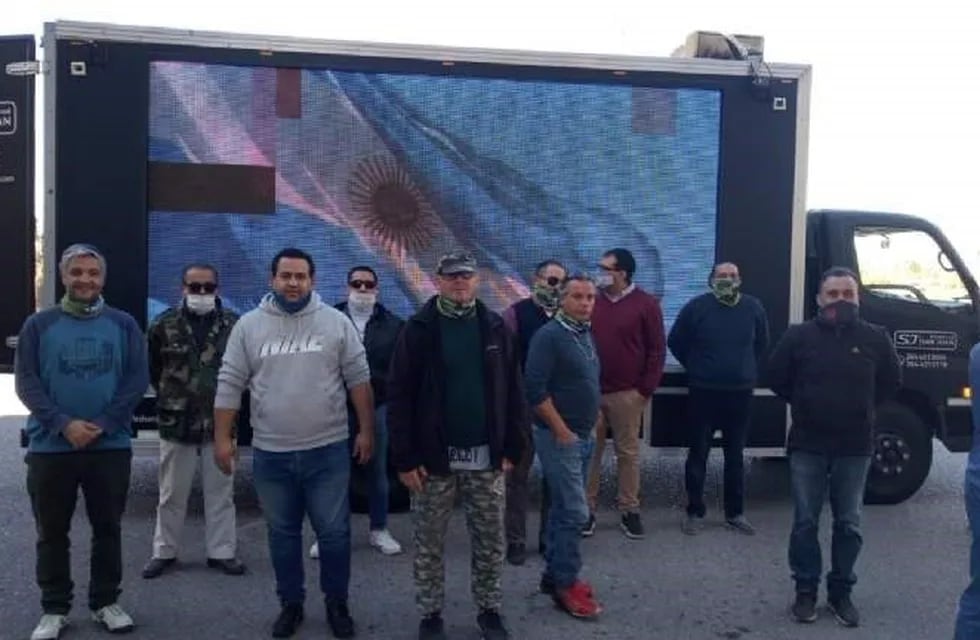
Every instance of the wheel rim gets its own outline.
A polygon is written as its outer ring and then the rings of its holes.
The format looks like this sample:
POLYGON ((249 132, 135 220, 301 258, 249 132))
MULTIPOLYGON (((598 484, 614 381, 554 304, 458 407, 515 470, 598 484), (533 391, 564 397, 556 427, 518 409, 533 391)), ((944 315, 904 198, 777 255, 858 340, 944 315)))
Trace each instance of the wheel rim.
POLYGON ((895 434, 887 433, 881 433, 876 436, 876 444, 873 459, 874 470, 879 474, 884 476, 893 477, 900 475, 908 468, 912 458, 912 450, 905 439, 895 434))

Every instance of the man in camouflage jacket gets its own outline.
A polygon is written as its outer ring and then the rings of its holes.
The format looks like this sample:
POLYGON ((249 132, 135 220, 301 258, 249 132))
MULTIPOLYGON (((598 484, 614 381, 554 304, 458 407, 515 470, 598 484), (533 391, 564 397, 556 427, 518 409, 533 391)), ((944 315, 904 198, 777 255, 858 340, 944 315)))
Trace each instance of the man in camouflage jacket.
POLYGON ((159 499, 152 557, 143 570, 143 578, 156 578, 175 564, 190 491, 196 470, 200 466, 205 506, 207 565, 230 575, 241 575, 246 569, 236 557, 236 514, 233 499, 234 476, 222 473, 215 464, 212 450, 213 436, 213 407, 217 378, 228 337, 239 316, 222 308, 217 292, 218 276, 216 269, 209 265, 192 265, 183 270, 183 302, 159 315, 148 331, 149 354, 151 382, 157 393, 157 415, 160 440, 159 499))

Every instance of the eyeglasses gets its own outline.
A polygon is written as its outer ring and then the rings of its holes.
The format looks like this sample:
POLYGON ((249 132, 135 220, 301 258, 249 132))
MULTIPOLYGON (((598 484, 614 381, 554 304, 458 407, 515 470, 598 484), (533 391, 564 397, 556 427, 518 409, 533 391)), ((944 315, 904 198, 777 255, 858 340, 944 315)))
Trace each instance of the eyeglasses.
POLYGON ((210 294, 215 292, 218 284, 210 282, 206 283, 192 282, 193 283, 185 283, 185 287, 193 294, 199 294, 203 293, 210 294))
POLYGON ((349 287, 353 289, 361 289, 372 290, 376 288, 377 284, 374 280, 364 280, 356 279, 349 282, 349 287))
POLYGON ((472 272, 465 272, 460 272, 449 274, 445 274, 441 276, 448 280, 458 280, 460 279, 468 281, 472 279, 476 275, 472 272))

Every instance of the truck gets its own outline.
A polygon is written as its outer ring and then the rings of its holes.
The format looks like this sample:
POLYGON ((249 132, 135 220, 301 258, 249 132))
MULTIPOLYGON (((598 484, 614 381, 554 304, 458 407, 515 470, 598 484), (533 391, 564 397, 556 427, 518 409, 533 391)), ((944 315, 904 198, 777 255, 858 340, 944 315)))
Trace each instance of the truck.
MULTIPOLYGON (((534 264, 557 258, 574 271, 592 271, 604 250, 628 247, 637 258, 636 283, 660 298, 668 330, 684 302, 703 291, 712 265, 722 260, 738 263, 748 290, 763 302, 774 340, 790 326, 813 316, 819 276, 829 266, 846 266, 859 275, 862 317, 888 330, 903 364, 903 387, 876 414, 874 457, 866 492, 868 503, 899 503, 914 494, 929 474, 935 438, 952 452, 970 447, 968 352, 978 339, 980 294, 974 277, 942 231, 923 217, 875 211, 806 210, 806 191, 811 67, 765 61, 759 39, 723 40, 732 55, 714 55, 700 33, 685 56, 649 57, 333 41, 61 21, 45 24, 39 61, 33 36, 0 40, 4 72, 0 80, 0 262, 13 291, 0 312, 3 366, 11 367, 19 326, 33 309, 53 305, 62 293, 56 256, 72 242, 93 242, 109 259, 106 300, 132 314, 143 327, 180 297, 180 273, 186 263, 207 261, 219 268, 223 303, 240 312, 252 308, 269 284, 269 260, 282 246, 302 247, 316 260, 316 288, 326 301, 342 297, 348 268, 367 263, 379 272, 382 302, 401 316, 410 315, 435 289, 432 273, 439 254, 462 247, 480 262, 481 298, 496 311, 527 295, 534 264), (40 256, 35 256, 34 154, 43 158, 40 256), (35 149, 34 82, 43 82, 43 148, 35 149)), ((654 447, 685 447, 687 381, 682 366, 668 357, 665 376, 644 417, 644 436, 654 447)), ((755 393, 747 451, 758 456, 784 456, 790 418, 786 406, 761 379, 755 393)), ((137 438, 152 436, 155 419, 151 392, 133 420, 137 438)), ((249 438, 246 415, 238 433, 244 445, 249 438)))

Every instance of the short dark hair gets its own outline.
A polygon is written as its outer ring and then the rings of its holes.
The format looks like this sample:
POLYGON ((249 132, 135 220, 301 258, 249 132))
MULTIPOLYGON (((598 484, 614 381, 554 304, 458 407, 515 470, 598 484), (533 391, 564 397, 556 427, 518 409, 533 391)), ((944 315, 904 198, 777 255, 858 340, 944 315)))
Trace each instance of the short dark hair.
POLYGON ((555 259, 548 259, 538 263, 535 267, 534 272, 535 276, 541 276, 546 269, 550 266, 554 266, 560 268, 563 272, 567 274, 568 270, 563 263, 555 259))
POLYGON ((559 286, 559 299, 563 300, 567 295, 572 284, 576 282, 582 282, 591 284, 595 287, 595 280, 587 274, 583 273, 573 273, 566 277, 559 286))
POLYGON ((277 276, 279 261, 284 258, 303 259, 308 263, 309 269, 309 274, 311 277, 315 275, 315 265, 311 256, 306 252, 297 248, 289 247, 281 250, 273 257, 271 264, 271 272, 273 276, 277 276))
POLYGON ((821 276, 819 284, 821 288, 824 283, 830 278, 839 277, 848 277, 853 279, 855 283, 860 284, 860 280, 857 274, 850 268, 839 266, 835 266, 825 270, 821 276))
POLYGON ((624 248, 614 248, 604 253, 602 257, 614 257, 616 264, 616 268, 625 272, 627 281, 631 282, 636 269, 636 263, 633 254, 628 250, 624 248))
POLYGON ((377 274, 373 268, 369 266, 362 265, 353 267, 348 271, 347 276, 347 282, 349 283, 352 277, 355 272, 362 271, 371 273, 373 277, 375 282, 377 283, 379 279, 377 274))
POLYGON ((184 285, 187 281, 187 276, 190 271, 197 269, 210 271, 214 277, 215 284, 219 284, 219 274, 217 269, 212 264, 203 262, 197 262, 193 263, 189 263, 183 268, 181 278, 184 285))

